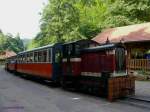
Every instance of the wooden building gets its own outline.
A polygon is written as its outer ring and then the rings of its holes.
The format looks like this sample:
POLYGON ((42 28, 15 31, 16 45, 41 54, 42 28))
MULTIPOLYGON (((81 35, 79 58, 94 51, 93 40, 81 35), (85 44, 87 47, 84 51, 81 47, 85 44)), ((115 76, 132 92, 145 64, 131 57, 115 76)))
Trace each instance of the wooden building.
POLYGON ((15 52, 6 50, 7 51, 1 52, 0 53, 0 64, 3 64, 5 61, 5 59, 11 57, 11 56, 15 56, 17 54, 15 52))
POLYGON ((107 42, 114 43, 120 43, 120 42, 124 43, 124 44, 126 48, 128 53, 127 62, 128 70, 139 70, 150 71, 150 23, 144 23, 142 24, 131 25, 129 26, 119 27, 108 29, 107 29, 103 31, 94 38, 92 39, 95 41, 101 44, 103 44, 107 42))

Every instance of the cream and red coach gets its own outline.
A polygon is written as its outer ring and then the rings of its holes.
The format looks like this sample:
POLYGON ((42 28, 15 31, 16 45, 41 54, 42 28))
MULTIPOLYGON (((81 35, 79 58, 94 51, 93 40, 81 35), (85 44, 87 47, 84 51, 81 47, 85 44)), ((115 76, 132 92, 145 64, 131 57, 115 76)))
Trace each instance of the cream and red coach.
POLYGON ((23 52, 20 52, 17 56, 17 63, 16 72, 34 76, 39 77, 57 82, 59 81, 59 76, 61 73, 61 67, 60 62, 61 54, 62 49, 61 44, 55 44, 53 45, 49 45, 31 50, 23 52))

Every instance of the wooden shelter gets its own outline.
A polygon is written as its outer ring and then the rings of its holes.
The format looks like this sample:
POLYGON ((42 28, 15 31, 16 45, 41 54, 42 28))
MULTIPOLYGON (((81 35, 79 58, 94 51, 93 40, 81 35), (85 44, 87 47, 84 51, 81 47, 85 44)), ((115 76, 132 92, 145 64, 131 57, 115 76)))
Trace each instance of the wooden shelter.
POLYGON ((96 36, 93 40, 101 44, 103 44, 107 42, 114 43, 120 43, 120 42, 124 43, 124 44, 126 48, 128 53, 127 59, 127 65, 129 70, 139 70, 150 71, 150 36, 150 22, 148 23, 139 24, 127 26, 114 28, 104 30, 104 31, 96 36))
POLYGON ((0 53, 0 64, 3 64, 5 61, 5 59, 11 57, 11 56, 15 56, 17 54, 15 52, 6 50, 7 51, 1 52, 0 53))

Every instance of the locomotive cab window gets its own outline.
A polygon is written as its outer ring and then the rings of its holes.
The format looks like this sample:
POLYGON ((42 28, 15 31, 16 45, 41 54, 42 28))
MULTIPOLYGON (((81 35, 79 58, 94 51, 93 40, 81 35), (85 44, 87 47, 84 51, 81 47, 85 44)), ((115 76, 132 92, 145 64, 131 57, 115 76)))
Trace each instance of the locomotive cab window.
POLYGON ((121 72, 125 71, 125 63, 126 65, 125 61, 126 63, 125 58, 125 49, 123 48, 116 48, 115 54, 116 58, 116 72, 121 72))
POLYGON ((67 45, 64 45, 63 50, 63 56, 65 59, 68 55, 68 52, 67 45))
POLYGON ((78 56, 80 55, 80 45, 76 44, 75 47, 75 55, 78 56))
POLYGON ((75 55, 75 51, 74 44, 70 44, 66 46, 67 53, 66 51, 67 54, 67 57, 73 57, 75 55))
POLYGON ((68 54, 67 52, 68 56, 72 56, 73 52, 73 45, 71 44, 67 46, 68 54))

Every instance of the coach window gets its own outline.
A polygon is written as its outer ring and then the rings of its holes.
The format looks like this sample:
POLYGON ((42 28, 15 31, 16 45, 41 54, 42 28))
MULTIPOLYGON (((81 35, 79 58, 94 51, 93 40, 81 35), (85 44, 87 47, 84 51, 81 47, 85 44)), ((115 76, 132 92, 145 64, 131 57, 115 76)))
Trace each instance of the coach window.
POLYGON ((51 48, 47 51, 49 51, 49 57, 48 55, 49 59, 49 62, 52 63, 52 48, 51 48))
POLYGON ((23 53, 22 58, 22 63, 24 63, 24 58, 25 58, 23 53))
MULTIPOLYGON (((17 55, 17 61, 19 64, 19 59, 17 55)), ((10 61, 10 60, 11 59, 7 60, 10 61)))
POLYGON ((29 63, 29 59, 30 55, 31 54, 27 53, 27 63, 29 63))
MULTIPOLYGON (((17 61, 19 64, 19 56, 17 56, 17 61)), ((10 59, 9 60, 10 62, 10 59)))
POLYGON ((21 63, 23 63, 24 59, 24 55, 22 53, 21 63))
POLYGON ((21 54, 19 57, 19 63, 21 63, 21 54))
POLYGON ((24 63, 26 63, 26 53, 24 53, 24 63))
POLYGON ((24 53, 24 63, 28 62, 27 61, 27 55, 28 54, 24 53))
POLYGON ((33 62, 33 52, 30 53, 29 61, 32 62, 33 62))
POLYGON ((19 63, 19 55, 17 58, 17 62, 19 63))
POLYGON ((43 54, 42 58, 44 59, 41 61, 46 62, 47 62, 47 50, 43 50, 42 54, 43 54))
POLYGON ((21 59, 19 54, 18 61, 20 64, 20 59, 21 59))
POLYGON ((42 62, 42 52, 40 50, 38 53, 38 62, 42 62))
POLYGON ((21 54, 20 59, 20 63, 22 63, 23 57, 21 54))
POLYGON ((19 55, 18 60, 19 64, 21 61, 21 56, 19 55))
POLYGON ((38 52, 34 52, 34 62, 38 62, 38 52))

